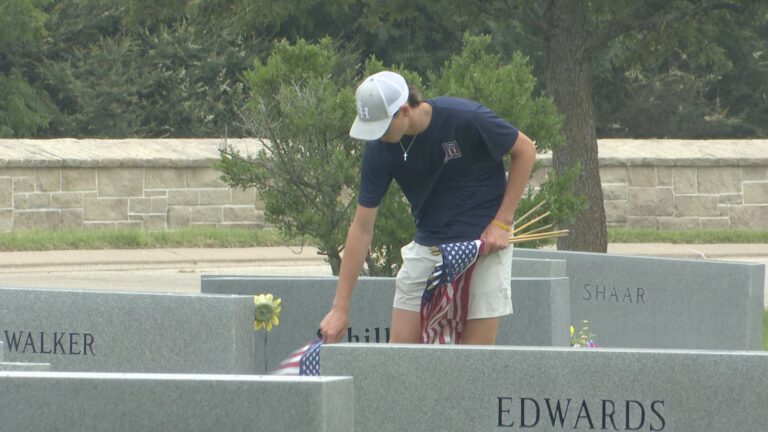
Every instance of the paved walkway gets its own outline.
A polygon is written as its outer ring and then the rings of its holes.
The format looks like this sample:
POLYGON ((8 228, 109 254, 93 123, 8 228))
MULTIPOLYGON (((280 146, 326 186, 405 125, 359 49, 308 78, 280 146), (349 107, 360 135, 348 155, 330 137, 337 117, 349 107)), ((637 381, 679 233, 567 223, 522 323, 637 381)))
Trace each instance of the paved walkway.
MULTIPOLYGON (((200 291, 200 275, 205 274, 304 276, 331 276, 330 268, 314 247, 264 247, 260 248, 192 249, 181 248, 159 249, 48 251, 40 252, 0 252, 0 286, 18 287, 195 293, 200 291)), ((763 263, 768 269, 768 244, 636 244, 610 243, 608 252, 613 254, 736 261, 763 263)))

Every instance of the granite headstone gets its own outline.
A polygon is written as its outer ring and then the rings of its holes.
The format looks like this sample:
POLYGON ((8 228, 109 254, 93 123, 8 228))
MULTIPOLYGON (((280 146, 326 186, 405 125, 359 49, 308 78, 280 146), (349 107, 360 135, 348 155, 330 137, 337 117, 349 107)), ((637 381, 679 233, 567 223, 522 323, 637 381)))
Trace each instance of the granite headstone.
POLYGON ((604 347, 752 350, 761 350, 763 304, 765 273, 763 264, 702 260, 643 257, 581 252, 556 251, 516 248, 515 257, 565 260, 567 275, 570 281, 570 316, 575 326, 587 319, 598 344, 604 347))
POLYGON ((352 378, 339 377, 271 377, 248 375, 132 374, 65 372, 0 372, 0 416, 3 430, 32 432, 63 431, 99 431, 122 432, 146 431, 183 432, 235 431, 352 432, 354 419, 352 378))
POLYGON ((53 371, 220 373, 242 374, 255 373, 252 297, 54 290, 1 288, 0 293, 0 338, 5 344, 4 361, 26 363, 50 363, 53 371))
POLYGON ((527 347, 430 346, 416 345, 339 344, 324 346, 321 351, 322 375, 353 376, 356 430, 369 432, 400 431, 501 431, 510 430, 555 431, 578 430, 699 432, 704 431, 752 432, 766 429, 765 409, 768 404, 768 353, 715 351, 587 349, 527 347))
MULTIPOLYGON (((270 332, 256 332, 257 370, 263 374, 317 334, 318 325, 329 309, 335 292, 337 279, 332 277, 269 277, 247 276, 203 275, 201 281, 201 292, 215 294, 254 295, 270 293, 281 300, 280 324, 270 332)), ((506 345, 567 346, 569 342, 568 334, 569 318, 569 288, 567 278, 512 278, 513 315, 502 317, 496 344, 506 345)), ((394 278, 364 277, 358 280, 351 300, 349 322, 344 342, 381 343, 389 341, 389 330, 394 292, 394 278)))

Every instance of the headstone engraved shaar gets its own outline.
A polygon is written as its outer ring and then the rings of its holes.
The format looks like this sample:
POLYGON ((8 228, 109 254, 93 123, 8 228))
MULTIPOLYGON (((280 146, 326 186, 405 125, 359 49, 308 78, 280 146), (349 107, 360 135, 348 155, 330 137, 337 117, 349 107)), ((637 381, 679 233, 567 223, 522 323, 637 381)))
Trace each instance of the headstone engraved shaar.
POLYGON ((557 259, 566 261, 566 273, 570 283, 570 317, 575 324, 588 320, 599 345, 605 347, 748 350, 761 350, 765 269, 764 264, 720 261, 644 257, 582 252, 557 251, 516 248, 515 258, 557 259))
POLYGON ((0 288, 0 339, 5 344, 4 360, 8 362, 31 363, 49 363, 54 371, 123 372, 229 373, 238 374, 255 372, 253 328, 253 301, 251 297, 203 295, 138 293, 0 288))

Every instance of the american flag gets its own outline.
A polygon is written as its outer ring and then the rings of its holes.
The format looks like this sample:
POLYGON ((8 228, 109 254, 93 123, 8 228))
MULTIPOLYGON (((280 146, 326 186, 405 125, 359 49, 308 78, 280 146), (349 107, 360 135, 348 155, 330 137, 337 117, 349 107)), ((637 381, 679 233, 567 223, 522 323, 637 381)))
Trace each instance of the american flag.
POLYGON ((421 318, 421 343, 430 344, 460 343, 468 308, 469 287, 476 260, 483 244, 481 240, 445 244, 438 247, 442 258, 442 263, 437 265, 427 281, 427 285, 422 297, 420 314, 421 318))
POLYGON ((295 351, 286 359, 280 363, 271 375, 306 376, 320 376, 320 349, 322 345, 322 340, 318 338, 295 351))

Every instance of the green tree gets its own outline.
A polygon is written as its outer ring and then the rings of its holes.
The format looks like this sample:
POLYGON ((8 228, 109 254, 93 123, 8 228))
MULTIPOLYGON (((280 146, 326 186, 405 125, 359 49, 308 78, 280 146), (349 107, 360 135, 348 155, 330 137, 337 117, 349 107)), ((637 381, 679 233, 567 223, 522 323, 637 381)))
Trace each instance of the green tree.
POLYGON ((278 43, 265 63, 258 62, 246 75, 251 92, 250 110, 252 115, 251 131, 263 146, 254 154, 244 154, 230 147, 223 149, 218 167, 223 173, 223 179, 233 187, 256 187, 264 201, 266 218, 289 237, 308 236, 316 242, 320 253, 327 256, 334 274, 338 274, 345 235, 356 203, 357 178, 356 169, 360 162, 362 148, 359 143, 348 136, 348 123, 354 107, 354 97, 349 84, 352 77, 345 70, 353 71, 347 58, 340 54, 328 38, 315 45, 300 41, 293 45, 285 41, 278 43))
POLYGON ((0 0, 0 84, 0 137, 10 137, 29 136, 46 126, 54 112, 54 108, 46 92, 35 82, 35 62, 39 56, 43 38, 46 34, 44 26, 47 17, 40 7, 40 1, 32 0, 0 0))

